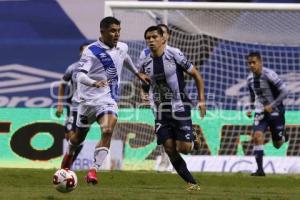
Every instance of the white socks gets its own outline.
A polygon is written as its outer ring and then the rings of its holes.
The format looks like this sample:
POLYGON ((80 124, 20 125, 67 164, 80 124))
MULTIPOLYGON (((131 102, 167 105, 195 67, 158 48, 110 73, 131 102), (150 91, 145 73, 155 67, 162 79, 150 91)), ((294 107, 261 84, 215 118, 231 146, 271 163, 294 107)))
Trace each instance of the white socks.
POLYGON ((98 171, 103 163, 109 152, 109 149, 106 147, 98 147, 100 148, 96 148, 94 152, 94 162, 91 168, 93 168, 97 170, 98 171))
POLYGON ((263 151, 264 149, 264 145, 254 145, 254 146, 253 150, 256 151, 263 151))

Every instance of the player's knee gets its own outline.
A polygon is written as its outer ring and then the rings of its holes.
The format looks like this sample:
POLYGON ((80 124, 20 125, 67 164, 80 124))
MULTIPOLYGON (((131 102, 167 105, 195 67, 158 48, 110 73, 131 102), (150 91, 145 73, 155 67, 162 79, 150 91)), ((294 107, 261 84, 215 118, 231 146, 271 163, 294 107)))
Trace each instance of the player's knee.
POLYGON ((187 154, 191 152, 191 146, 187 145, 180 145, 176 147, 177 152, 179 152, 183 154, 187 154))
POLYGON ((103 127, 102 130, 102 134, 106 136, 111 136, 113 132, 113 128, 111 127, 103 127))
POLYGON ((71 143, 71 144, 76 146, 82 143, 84 139, 81 137, 76 136, 78 135, 71 135, 73 136, 69 138, 71 139, 69 139, 71 143))
POLYGON ((277 149, 279 149, 282 145, 283 143, 279 141, 275 141, 277 142, 273 142, 273 146, 277 149))
POLYGON ((166 146, 165 148, 164 146, 164 149, 168 156, 171 156, 173 153, 173 148, 171 147, 166 146))
POLYGON ((260 132, 256 132, 252 135, 254 136, 252 137, 255 144, 262 144, 264 140, 263 133, 259 131, 260 132))
POLYGON ((69 138, 72 144, 77 145, 81 144, 84 140, 88 131, 89 131, 89 128, 79 128, 79 126, 76 130, 76 132, 70 135, 70 138, 69 138))

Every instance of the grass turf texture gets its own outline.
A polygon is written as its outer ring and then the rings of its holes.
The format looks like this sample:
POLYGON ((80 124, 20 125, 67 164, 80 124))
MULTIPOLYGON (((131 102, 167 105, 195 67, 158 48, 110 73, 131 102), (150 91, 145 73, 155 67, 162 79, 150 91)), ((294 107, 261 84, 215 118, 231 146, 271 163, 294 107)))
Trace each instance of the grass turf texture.
POLYGON ((61 200, 65 199, 80 200, 117 200, 121 199, 136 200, 171 200, 213 199, 228 200, 234 199, 239 200, 275 200, 300 199, 300 176, 276 175, 269 175, 266 177, 250 177, 249 174, 228 174, 196 173, 194 174, 201 186, 201 191, 197 192, 189 192, 185 191, 186 185, 176 174, 139 171, 127 171, 99 172, 100 181, 98 185, 94 186, 87 185, 84 181, 85 172, 76 172, 79 181, 77 187, 73 192, 65 194, 60 193, 55 190, 52 184, 52 176, 56 170, 22 169, 6 169, 0 168, 0 200, 20 200, 24 199, 37 200, 61 200))

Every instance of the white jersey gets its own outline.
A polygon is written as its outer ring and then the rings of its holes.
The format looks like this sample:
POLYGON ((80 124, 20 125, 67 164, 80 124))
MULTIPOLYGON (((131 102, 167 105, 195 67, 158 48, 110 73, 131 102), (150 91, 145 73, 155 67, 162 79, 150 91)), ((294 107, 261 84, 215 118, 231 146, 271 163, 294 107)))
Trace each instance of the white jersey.
POLYGON ((97 87, 88 86, 78 82, 78 89, 79 93, 80 101, 87 105, 94 105, 101 104, 101 98, 106 98, 108 97, 115 101, 117 100, 118 87, 120 82, 120 77, 124 61, 128 56, 128 47, 126 43, 118 42, 116 47, 111 48, 106 45, 99 40, 98 40, 87 47, 84 51, 80 60, 79 72, 85 73, 91 79, 98 81, 107 81, 109 84, 105 87, 95 88, 97 87))

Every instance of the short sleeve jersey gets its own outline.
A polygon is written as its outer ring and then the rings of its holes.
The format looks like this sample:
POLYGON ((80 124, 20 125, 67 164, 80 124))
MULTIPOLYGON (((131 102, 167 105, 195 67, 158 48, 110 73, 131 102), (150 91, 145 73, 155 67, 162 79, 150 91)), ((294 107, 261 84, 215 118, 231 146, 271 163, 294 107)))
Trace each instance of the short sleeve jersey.
POLYGON ((139 67, 141 71, 148 75, 151 79, 152 84, 149 91, 150 103, 152 107, 155 112, 159 112, 165 107, 173 112, 180 111, 185 111, 184 107, 185 103, 190 102, 185 92, 185 86, 184 75, 183 73, 191 70, 193 66, 191 62, 187 60, 187 59, 184 55, 179 49, 171 47, 167 45, 162 56, 158 57, 152 57, 149 51, 144 54, 139 62, 139 67))
MULTIPOLYGON (((258 112, 262 112, 264 107, 265 106, 271 103, 277 98, 280 93, 280 88, 283 87, 287 87, 284 83, 280 78, 277 73, 270 69, 266 68, 262 68, 262 73, 258 76, 257 76, 252 73, 248 76, 247 81, 248 86, 250 93, 252 101, 254 100, 255 102, 255 111, 258 112)), ((284 108, 282 101, 275 109, 280 110, 284 108)))
POLYGON ((116 101, 118 93, 118 88, 120 81, 120 77, 124 60, 127 56, 128 48, 127 44, 120 42, 117 43, 116 47, 111 48, 106 45, 99 40, 86 47, 80 60, 79 71, 85 73, 92 79, 96 81, 106 81, 109 83, 107 87, 102 87, 98 88, 85 85, 81 83, 78 83, 79 93, 80 100, 89 103, 96 104, 100 102, 102 97, 110 95, 111 98, 116 101))

